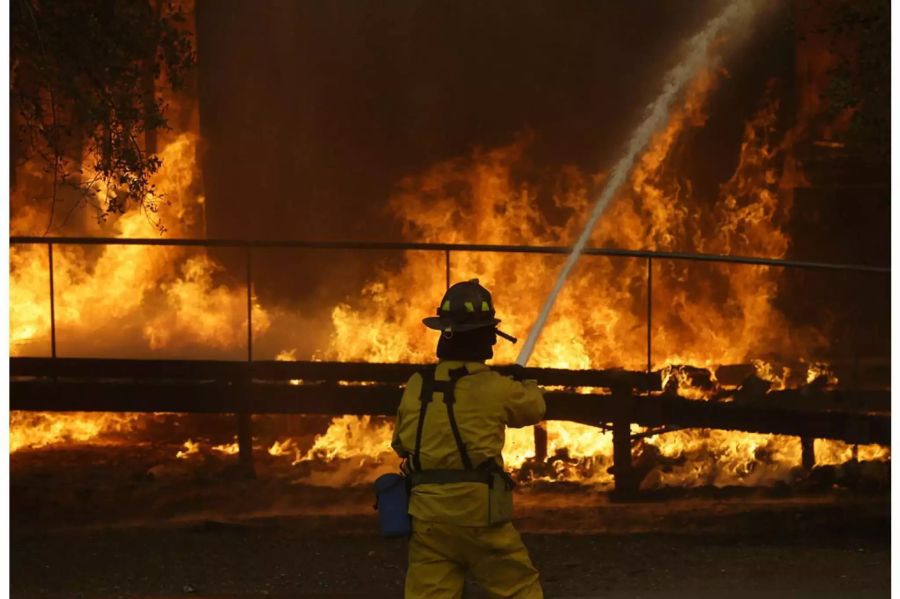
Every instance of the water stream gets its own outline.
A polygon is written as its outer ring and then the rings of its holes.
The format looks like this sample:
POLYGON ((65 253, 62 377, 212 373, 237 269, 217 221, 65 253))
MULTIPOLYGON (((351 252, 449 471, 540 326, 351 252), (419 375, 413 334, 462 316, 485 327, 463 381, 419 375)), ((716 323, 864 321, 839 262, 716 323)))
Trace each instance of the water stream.
POLYGON ((687 42, 685 58, 664 76, 662 92, 648 108, 646 118, 633 133, 620 160, 615 164, 584 228, 567 259, 530 332, 515 362, 523 366, 529 361, 537 341, 558 295, 582 253, 598 220, 611 200, 625 181, 636 159, 656 132, 666 124, 671 103, 694 76, 711 61, 710 47, 725 29, 743 24, 747 25, 757 4, 756 0, 737 0, 732 2, 717 16, 708 22, 704 29, 687 42))

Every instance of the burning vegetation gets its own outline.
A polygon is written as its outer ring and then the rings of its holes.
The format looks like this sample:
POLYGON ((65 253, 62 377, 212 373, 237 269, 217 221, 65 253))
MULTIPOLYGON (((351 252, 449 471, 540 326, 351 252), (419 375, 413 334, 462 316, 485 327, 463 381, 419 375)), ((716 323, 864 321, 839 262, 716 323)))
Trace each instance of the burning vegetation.
MULTIPOLYGON (((657 260, 584 256, 558 300, 532 358, 534 366, 575 370, 627 369, 661 371, 662 388, 694 401, 740 402, 740 391, 754 383, 772 391, 815 385, 818 390, 842 388, 841 367, 826 359, 834 336, 830 323, 796 324, 781 306, 786 271, 778 267, 657 260), (744 367, 739 381, 723 376, 727 368, 744 367), (649 325, 652 344, 649 357, 645 341, 649 325)), ((758 91, 757 108, 744 125, 732 172, 711 195, 698 190, 683 168, 696 133, 707 125, 710 103, 729 71, 721 66, 698 73, 663 130, 655 136, 593 234, 592 246, 786 258, 791 247, 790 223, 796 190, 811 186, 797 149, 819 133, 812 121, 821 115, 805 102, 794 116, 784 107, 784 83, 774 80, 758 91)), ((54 248, 55 320, 59 356, 242 359, 246 346, 248 292, 225 250, 138 246, 62 246, 54 248)), ((442 161, 399 181, 387 204, 406 241, 526 245, 568 245, 576 236, 607 173, 541 166, 530 151, 538 132, 526 131, 504 146, 476 148, 468 155, 442 161)), ((357 292, 313 313, 303 313, 251 292, 254 358, 348 362, 425 363, 433 359, 435 341, 420 324, 445 289, 443 254, 407 250, 400 260, 379 265, 357 292), (293 339, 304 328, 325 340, 311 351, 293 339)), ((793 480, 801 463, 802 443, 798 437, 717 430, 652 430, 632 425, 635 467, 643 470, 642 487, 760 485, 793 480)), ((329 419, 292 417, 289 425, 258 417, 255 451, 291 466, 306 483, 326 485, 358 484, 398 465, 389 447, 391 424, 385 418, 347 415, 329 419)), ((229 434, 177 429, 178 416, 167 414, 20 412, 11 412, 11 453, 82 444, 120 446, 154 441, 164 426, 173 459, 189 463, 238 453, 238 443, 229 434)), ((534 430, 508 430, 504 459, 522 481, 565 481, 610 486, 614 438, 610 430, 571 422, 547 422, 547 458, 536 458, 534 430)), ((200 141, 195 101, 186 93, 168 99, 189 117, 182 128, 161 132, 156 141, 160 166, 149 181, 153 196, 164 200, 168 237, 204 238, 206 205, 197 157, 200 141)), ((505 330, 527 332, 563 261, 548 255, 460 251, 450 254, 452 280, 478 279, 493 292, 505 330)), ((37 243, 10 247, 10 346, 12 356, 48 355, 51 335, 47 247, 37 243)), ((18 169, 12 200, 12 235, 42 235, 48 221, 46 205, 36 201, 48 186, 47 174, 27 160, 18 169)), ((140 239, 157 235, 159 222, 134 209, 103 222, 76 210, 60 232, 140 239)), ((813 442, 818 465, 890 460, 890 449, 877 445, 858 446, 820 439, 813 442)), ((103 189, 90 170, 103 159, 88 147, 81 157, 83 175, 110 202, 116 202, 116 189, 103 189)), ((512 363, 515 347, 502 343, 496 347, 495 363, 512 363)))

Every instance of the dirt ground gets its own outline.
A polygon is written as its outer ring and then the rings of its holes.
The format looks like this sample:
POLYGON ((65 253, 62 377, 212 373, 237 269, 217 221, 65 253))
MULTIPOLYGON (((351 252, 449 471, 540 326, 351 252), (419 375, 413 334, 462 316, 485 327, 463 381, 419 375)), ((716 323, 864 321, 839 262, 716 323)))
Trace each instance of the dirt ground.
MULTIPOLYGON (((30 452, 11 456, 11 593, 13 597, 85 598, 116 597, 401 597, 406 558, 405 541, 379 538, 368 485, 316 487, 264 474, 250 480, 216 468, 186 469, 178 475, 146 477, 144 466, 126 456, 102 463, 71 452, 30 452)), ((646 495, 634 502, 615 502, 601 489, 560 484, 542 484, 519 490, 516 522, 539 569, 547 597, 888 597, 890 588, 890 501, 886 490, 810 489, 693 489, 646 495)), ((473 586, 465 596, 481 597, 473 586)))

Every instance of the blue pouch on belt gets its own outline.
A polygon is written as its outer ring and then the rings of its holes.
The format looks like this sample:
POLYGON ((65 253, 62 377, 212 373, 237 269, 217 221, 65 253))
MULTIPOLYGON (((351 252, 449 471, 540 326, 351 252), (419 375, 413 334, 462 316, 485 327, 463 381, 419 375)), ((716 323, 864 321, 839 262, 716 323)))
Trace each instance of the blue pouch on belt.
POLYGON ((408 491, 405 477, 398 474, 391 473, 380 476, 374 483, 376 498, 375 507, 378 511, 380 532, 385 537, 408 537, 411 533, 411 522, 408 513, 408 491))

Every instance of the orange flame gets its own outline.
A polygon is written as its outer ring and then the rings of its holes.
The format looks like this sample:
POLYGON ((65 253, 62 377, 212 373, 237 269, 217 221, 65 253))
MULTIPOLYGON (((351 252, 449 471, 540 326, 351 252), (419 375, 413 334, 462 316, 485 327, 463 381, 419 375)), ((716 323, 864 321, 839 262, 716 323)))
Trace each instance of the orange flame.
MULTIPOLYGON (((654 138, 630 178, 630 184, 612 204, 592 236, 594 245, 783 257, 791 244, 784 227, 791 211, 791 187, 802 179, 791 153, 792 131, 779 138, 775 125, 780 103, 768 89, 760 109, 746 124, 735 171, 713 200, 696 196, 680 177, 678 162, 685 132, 705 124, 705 104, 717 81, 716 72, 700 73, 665 130, 654 138)), ((54 255, 57 323, 61 348, 89 356, 101 349, 153 354, 161 350, 230 350, 245 343, 247 290, 222 278, 227 274, 205 251, 112 245, 98 248, 58 248, 54 255)), ((401 181, 388 206, 409 240, 563 246, 575 237, 604 175, 566 167, 538 174, 543 184, 518 178, 526 169, 533 135, 524 135, 506 147, 476 149, 470 157, 449 160, 401 181)), ((693 399, 707 399, 675 365, 711 366, 752 361, 760 377, 783 389, 791 371, 761 357, 775 354, 808 357, 826 341, 816 330, 785 335, 786 318, 772 303, 778 292, 778 271, 760 266, 702 266, 656 259, 653 272, 653 366, 678 381, 681 394, 693 399)), ((535 365, 575 369, 645 366, 646 266, 642 260, 586 256, 561 294, 533 355, 535 365)), ((420 324, 444 292, 442 256, 409 251, 400 270, 381 269, 358 294, 331 309, 331 343, 315 354, 316 359, 423 363, 432 359, 434 341, 420 324)), ((636 453, 668 465, 651 471, 643 484, 753 484, 786 477, 800 458, 798 439, 719 431, 676 431, 642 438, 636 453)), ((531 325, 561 263, 562 257, 455 252, 451 264, 454 281, 475 277, 493 291, 507 330, 522 333, 531 325)), ((352 466, 327 473, 313 471, 309 480, 327 485, 358 481, 361 463, 381 471, 397 467, 389 448, 391 424, 383 419, 341 416, 303 452, 292 439, 276 440, 267 453, 291 459, 294 464, 344 461, 352 466)), ((50 334, 46 247, 11 247, 10 311, 12 355, 34 355, 47 352, 50 334)), ((548 422, 548 470, 534 472, 533 477, 609 484, 612 437, 599 429, 571 423, 548 422)), ((175 236, 202 236, 203 204, 196 161, 197 134, 181 133, 165 143, 156 185, 174 216, 170 229, 175 236)), ((142 415, 12 414, 11 449, 102 439, 106 433, 131 430, 142 415)), ((143 214, 134 211, 101 228, 95 223, 81 223, 88 232, 125 237, 153 236, 155 229, 143 214)), ((889 459, 889 449, 819 441, 815 448, 824 464, 853 458, 889 459)), ((13 195, 12 232, 26 234, 42 230, 42 213, 27 201, 27 184, 13 195)), ((532 429, 509 430, 503 458, 512 469, 526 468, 534 454, 532 429)), ((266 332, 278 315, 252 299, 255 334, 266 332)), ((827 366, 812 360, 807 380, 823 375, 837 383, 827 366)), ((496 362, 513 362, 515 347, 497 345, 496 362)), ((199 452, 199 443, 188 439, 175 457, 184 459, 199 452)), ((238 453, 237 442, 211 448, 229 455, 238 453)), ((295 359, 296 352, 286 348, 275 359, 295 359)))
MULTIPOLYGON (((787 134, 779 145, 775 127, 779 105, 769 89, 762 107, 746 125, 735 172, 711 205, 677 180, 677 141, 687 128, 704 124, 704 101, 716 82, 711 73, 704 73, 695 81, 681 110, 672 115, 667 129, 656 137, 631 176, 631 187, 614 202, 592 238, 597 245, 678 250, 690 239, 697 251, 784 257, 790 242, 784 228, 791 210, 790 188, 797 176, 787 134)), ((544 191, 514 178, 531 142, 528 135, 507 147, 475 151, 471 158, 451 160, 403 181, 389 204, 408 238, 426 241, 514 244, 562 244, 573 238, 602 175, 585 175, 572 168, 561 169, 549 194, 555 219, 548 218, 544 191)), ((655 301, 656 314, 663 313, 653 330, 654 365, 689 364, 704 366, 752 361, 760 377, 782 390, 791 370, 760 359, 758 355, 801 355, 822 346, 824 339, 814 330, 785 335, 786 317, 772 304, 778 290, 778 273, 771 268, 755 266, 706 267, 708 280, 693 278, 691 265, 663 261, 654 271, 654 289, 663 288, 666 299, 655 301)), ((534 354, 534 365, 564 368, 640 367, 644 362, 643 343, 646 270, 638 261, 586 258, 561 296, 534 354)), ((410 251, 400 272, 384 271, 362 289, 360 297, 337 306, 332 313, 334 331, 330 348, 319 355, 326 359, 425 362, 431 358, 434 340, 424 334, 416 306, 432 307, 445 289, 437 258, 410 251)), ((641 446, 653 448, 662 460, 686 464, 648 478, 649 484, 749 484, 785 477, 800 458, 799 440, 785 437, 718 431, 679 431, 645 438, 641 446)), ((520 332, 529 326, 561 262, 558 258, 457 252, 451 263, 454 281, 475 277, 493 291, 507 329, 520 332)), ((611 436, 591 427, 551 421, 548 425, 549 453, 567 458, 554 461, 555 477, 610 483, 611 436)), ((504 458, 512 468, 521 467, 534 452, 531 430, 509 431, 504 458)), ((706 391, 689 386, 683 372, 673 368, 667 375, 678 377, 682 394, 694 399, 705 399, 706 391)), ((515 356, 511 345, 497 346, 497 362, 511 362, 515 356)), ((364 455, 352 446, 341 457, 364 455)), ((390 432, 384 430, 381 447, 386 446, 390 432)))

